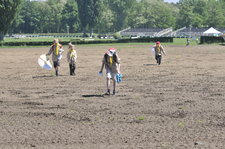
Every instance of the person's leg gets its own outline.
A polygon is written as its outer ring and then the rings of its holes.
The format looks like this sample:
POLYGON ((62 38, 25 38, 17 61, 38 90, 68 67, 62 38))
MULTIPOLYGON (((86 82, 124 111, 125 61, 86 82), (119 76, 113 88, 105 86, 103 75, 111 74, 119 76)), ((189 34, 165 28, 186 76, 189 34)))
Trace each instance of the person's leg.
POLYGON ((159 63, 158 63, 160 66, 162 57, 160 54, 158 60, 159 63))
POLYGON ((60 64, 59 60, 55 62, 55 66, 56 76, 60 75, 59 74, 60 64))
POLYGON ((72 75, 75 75, 76 64, 73 64, 72 75))
POLYGON ((116 91, 116 80, 113 79, 113 95, 115 95, 116 91))
POLYGON ((56 67, 55 68, 55 73, 57 77, 59 75, 58 70, 59 72, 59 66, 58 66, 56 67))
POLYGON ((158 60, 157 55, 155 55, 155 59, 158 65, 158 60))
POLYGON ((58 76, 58 66, 57 61, 55 61, 53 62, 55 71, 55 75, 58 76))
POLYGON ((72 75, 72 64, 69 63, 70 75, 72 75))
POLYGON ((107 77, 106 79, 106 83, 107 89, 106 95, 110 95, 110 78, 107 77))

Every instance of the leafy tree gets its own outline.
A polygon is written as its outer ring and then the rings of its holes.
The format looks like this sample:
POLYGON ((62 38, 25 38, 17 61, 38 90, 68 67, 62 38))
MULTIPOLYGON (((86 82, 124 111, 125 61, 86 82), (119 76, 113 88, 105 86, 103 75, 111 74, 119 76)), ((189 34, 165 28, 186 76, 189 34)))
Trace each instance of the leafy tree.
POLYGON ((4 38, 4 34, 6 34, 8 30, 10 25, 12 22, 17 12, 18 8, 19 4, 20 6, 21 0, 3 0, 3 1, 1 0, 0 3, 0 15, 1 13, 0 18, 0 40, 3 40, 4 38))
POLYGON ((118 31, 127 27, 128 27, 128 16, 132 9, 137 3, 137 1, 135 0, 108 0, 109 5, 111 10, 112 10, 114 17, 115 18, 113 23, 114 25, 113 24, 114 30, 113 28, 114 32, 117 31, 118 31))
POLYGON ((88 5, 90 0, 76 0, 78 5, 78 12, 81 24, 83 35, 84 36, 86 36, 86 29, 88 24, 89 18, 88 13, 87 13, 89 8, 88 5))
POLYGON ((115 17, 112 11, 109 7, 109 3, 108 5, 107 1, 104 1, 103 3, 102 12, 99 18, 99 20, 95 27, 95 30, 99 33, 108 33, 113 31, 113 29, 112 29, 114 24, 113 24, 115 17))
POLYGON ((162 28, 175 27, 175 19, 174 15, 176 15, 176 9, 171 9, 175 7, 174 6, 163 2, 164 1, 150 0, 142 0, 136 7, 135 9, 130 12, 132 12, 129 19, 129 23, 131 27, 143 27, 158 28, 162 28))
POLYGON ((62 21, 61 32, 67 32, 67 27, 69 30, 69 32, 73 32, 80 31, 79 28, 80 26, 79 25, 80 21, 79 23, 78 8, 77 3, 73 0, 68 0, 62 12, 62 21))
POLYGON ((79 15, 80 20, 83 32, 83 35, 86 36, 86 30, 89 25, 90 31, 91 37, 92 35, 93 29, 96 25, 98 21, 100 14, 102 4, 102 0, 76 0, 78 5, 78 9, 79 15))
POLYGON ((192 19, 194 15, 193 12, 194 5, 193 4, 193 0, 180 0, 179 5, 179 11, 180 9, 179 14, 177 20, 177 27, 179 28, 187 26, 192 26, 192 19))
POLYGON ((225 17, 225 13, 223 5, 224 7, 224 2, 213 0, 209 0, 208 2, 207 11, 208 13, 206 21, 207 25, 213 27, 224 27, 225 17))
POLYGON ((101 13, 103 2, 102 0, 90 0, 92 1, 88 1, 90 2, 89 7, 91 9, 88 9, 89 13, 88 11, 89 17, 89 23, 88 23, 90 30, 90 37, 92 37, 94 27, 95 27, 99 20, 101 13))
POLYGON ((21 30, 25 33, 30 33, 39 32, 39 27, 40 29, 39 23, 41 18, 40 14, 39 5, 38 7, 38 2, 32 2, 26 1, 24 4, 22 9, 21 10, 20 14, 22 17, 23 23, 21 24, 20 25, 21 30))
POLYGON ((49 27, 49 32, 56 33, 60 32, 61 25, 63 24, 61 23, 62 17, 62 11, 64 8, 65 3, 66 5, 66 0, 48 0, 47 3, 49 5, 50 9, 49 20, 48 22, 51 27, 50 29, 49 27))

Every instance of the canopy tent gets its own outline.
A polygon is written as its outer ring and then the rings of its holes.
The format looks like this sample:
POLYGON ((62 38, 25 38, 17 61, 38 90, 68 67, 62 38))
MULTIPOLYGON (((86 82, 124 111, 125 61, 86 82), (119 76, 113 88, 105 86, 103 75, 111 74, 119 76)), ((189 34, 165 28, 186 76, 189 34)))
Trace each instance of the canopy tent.
POLYGON ((222 33, 212 27, 210 28, 204 32, 203 31, 203 35, 208 36, 217 36, 222 33))

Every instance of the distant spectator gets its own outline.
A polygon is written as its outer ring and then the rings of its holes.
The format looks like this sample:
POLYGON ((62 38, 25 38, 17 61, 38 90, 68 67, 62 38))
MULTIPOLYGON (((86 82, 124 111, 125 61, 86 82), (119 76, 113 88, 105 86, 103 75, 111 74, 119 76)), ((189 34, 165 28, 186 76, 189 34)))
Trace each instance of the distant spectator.
POLYGON ((186 46, 189 46, 190 44, 190 39, 188 37, 187 40, 186 46))

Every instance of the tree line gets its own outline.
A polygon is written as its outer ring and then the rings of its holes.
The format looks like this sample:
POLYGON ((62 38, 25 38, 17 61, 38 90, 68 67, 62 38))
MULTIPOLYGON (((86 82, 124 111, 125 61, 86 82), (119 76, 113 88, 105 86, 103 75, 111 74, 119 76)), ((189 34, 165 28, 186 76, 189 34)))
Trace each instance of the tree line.
POLYGON ((225 0, 181 0, 175 4, 167 3, 162 0, 48 0, 45 2, 41 2, 25 0, 5 0, 0 2, 0 11, 1 15, 0 30, 0 34, 11 33, 64 33, 71 32, 69 33, 81 32, 85 35, 96 33, 104 33, 117 32, 128 27, 137 28, 165 28, 172 27, 176 29, 186 26, 199 27, 225 27, 225 4, 225 0))

